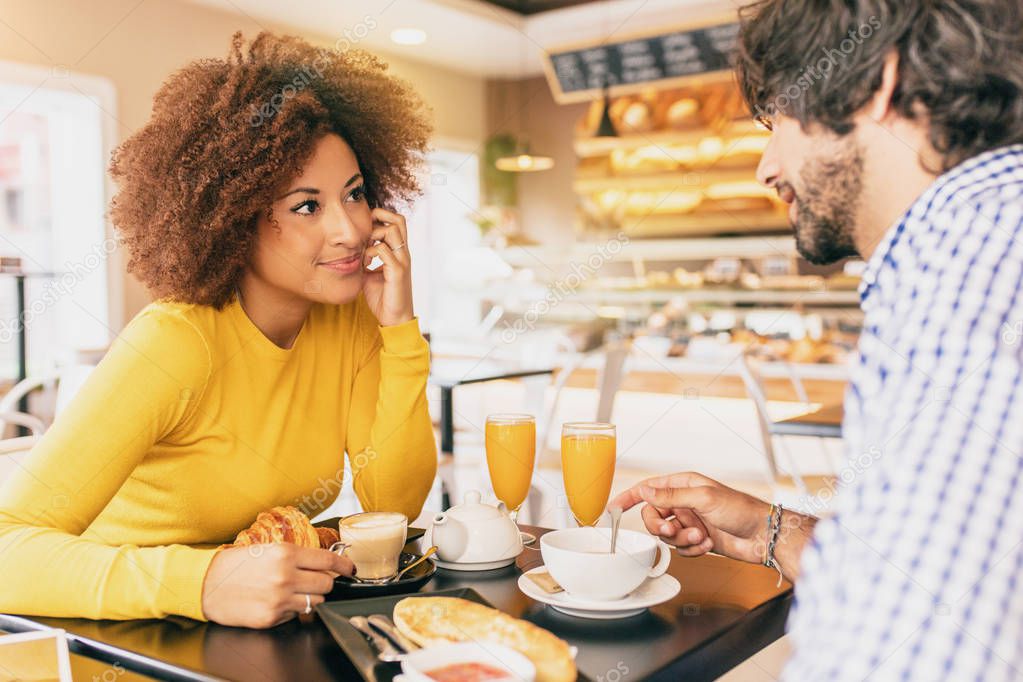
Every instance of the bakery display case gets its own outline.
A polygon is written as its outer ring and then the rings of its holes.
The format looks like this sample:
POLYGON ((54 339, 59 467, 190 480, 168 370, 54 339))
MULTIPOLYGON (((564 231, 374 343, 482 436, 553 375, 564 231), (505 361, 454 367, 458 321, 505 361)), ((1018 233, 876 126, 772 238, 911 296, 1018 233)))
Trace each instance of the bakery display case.
POLYGON ((792 238, 779 236, 689 239, 622 240, 615 255, 591 270, 588 266, 608 242, 582 241, 567 249, 519 246, 505 248, 499 255, 514 269, 511 277, 494 282, 481 293, 486 301, 503 309, 506 320, 528 320, 531 328, 569 327, 596 324, 631 337, 644 348, 642 355, 652 361, 651 369, 696 371, 696 365, 725 366, 745 351, 765 361, 819 366, 804 375, 838 379, 844 377, 844 364, 855 347, 862 321, 857 290, 862 262, 853 261, 830 273, 800 274, 801 263, 792 238))
POLYGON ((798 256, 785 205, 773 191, 756 183, 756 167, 769 140, 769 132, 754 123, 732 80, 664 90, 651 89, 590 104, 575 123, 572 147, 577 160, 572 183, 575 205, 575 239, 571 245, 517 244, 497 251, 512 275, 492 281, 481 293, 485 303, 501 308, 505 321, 529 320, 528 328, 593 325, 632 337, 656 363, 719 366, 744 351, 765 360, 819 368, 821 376, 843 375, 826 368, 842 366, 855 347, 862 318, 858 308, 859 261, 817 269, 798 256), (618 136, 596 136, 606 106, 618 136))
POLYGON ((752 234, 783 231, 787 227, 785 206, 772 191, 755 182, 755 169, 770 136, 753 122, 733 83, 723 82, 696 88, 648 91, 611 100, 608 109, 618 137, 594 136, 605 105, 595 101, 576 125, 574 147, 578 160, 574 189, 578 199, 579 229, 583 234, 598 232, 612 224, 635 238, 752 234))

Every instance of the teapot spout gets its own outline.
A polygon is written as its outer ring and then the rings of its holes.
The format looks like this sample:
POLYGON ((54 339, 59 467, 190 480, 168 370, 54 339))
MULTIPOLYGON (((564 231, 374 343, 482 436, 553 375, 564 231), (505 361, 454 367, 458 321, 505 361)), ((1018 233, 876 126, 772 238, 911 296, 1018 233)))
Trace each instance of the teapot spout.
POLYGON ((438 526, 446 523, 448 519, 446 513, 441 512, 435 515, 433 519, 433 524, 438 526))

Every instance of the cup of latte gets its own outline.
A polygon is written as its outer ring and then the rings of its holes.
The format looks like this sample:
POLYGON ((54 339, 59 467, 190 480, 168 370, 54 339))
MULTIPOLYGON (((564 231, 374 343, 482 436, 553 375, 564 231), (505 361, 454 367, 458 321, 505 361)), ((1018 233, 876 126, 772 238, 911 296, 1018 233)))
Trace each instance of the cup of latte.
POLYGON ((400 513, 392 512, 365 512, 345 517, 340 521, 339 528, 340 541, 331 546, 330 550, 348 557, 354 562, 356 570, 356 577, 360 582, 379 583, 385 582, 397 573, 400 555, 406 542, 408 517, 400 513))

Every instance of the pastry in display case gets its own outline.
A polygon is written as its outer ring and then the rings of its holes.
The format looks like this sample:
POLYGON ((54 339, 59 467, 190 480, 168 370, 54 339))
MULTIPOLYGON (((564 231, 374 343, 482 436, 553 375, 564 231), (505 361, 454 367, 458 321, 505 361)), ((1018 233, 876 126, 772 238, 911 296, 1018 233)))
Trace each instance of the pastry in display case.
POLYGON ((595 101, 576 126, 576 149, 579 161, 574 189, 582 206, 580 227, 589 233, 596 223, 586 217, 587 200, 598 202, 606 216, 612 213, 612 200, 621 204, 619 228, 631 237, 652 237, 710 235, 776 232, 787 229, 786 207, 774 192, 756 183, 755 168, 769 140, 769 133, 753 124, 741 97, 733 83, 720 83, 701 87, 648 92, 614 98, 607 112, 619 133, 617 137, 593 137, 605 107, 603 100, 595 101))

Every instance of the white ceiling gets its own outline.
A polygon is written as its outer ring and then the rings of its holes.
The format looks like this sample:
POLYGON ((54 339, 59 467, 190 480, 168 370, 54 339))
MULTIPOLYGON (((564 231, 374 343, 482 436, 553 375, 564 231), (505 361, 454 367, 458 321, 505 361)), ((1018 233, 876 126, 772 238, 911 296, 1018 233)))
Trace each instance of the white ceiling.
POLYGON ((359 47, 482 76, 516 78, 542 73, 542 51, 575 42, 601 41, 733 15, 741 0, 611 0, 524 17, 476 0, 292 0, 183 0, 246 16, 254 22, 274 22, 333 40, 357 38, 359 47), (427 32, 427 42, 418 46, 400 46, 389 40, 393 28, 416 27, 427 32))

